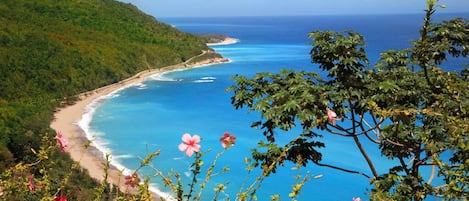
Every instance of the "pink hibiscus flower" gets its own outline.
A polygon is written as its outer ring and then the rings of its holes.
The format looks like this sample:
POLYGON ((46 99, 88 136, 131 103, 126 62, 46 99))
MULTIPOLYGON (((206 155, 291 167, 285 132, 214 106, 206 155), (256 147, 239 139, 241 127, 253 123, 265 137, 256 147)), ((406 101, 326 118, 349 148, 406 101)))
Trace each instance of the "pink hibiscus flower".
POLYGON ((355 198, 354 196, 352 199, 352 201, 361 201, 361 198, 359 197, 355 198))
POLYGON ((64 152, 66 147, 67 147, 67 142, 60 131, 56 131, 56 138, 58 145, 59 143, 60 149, 63 153, 64 152))
POLYGON ((64 195, 57 197, 54 198, 54 201, 67 201, 67 197, 64 195))
POLYGON ((132 187, 133 189, 136 186, 138 186, 141 180, 140 179, 136 173, 134 173, 131 175, 125 176, 125 185, 128 185, 132 187))
POLYGON ((231 133, 225 132, 222 137, 219 138, 221 139, 219 139, 222 144, 223 148, 226 148, 231 146, 235 144, 236 136, 234 135, 229 134, 231 133))
POLYGON ((199 152, 200 148, 200 145, 199 145, 201 138, 200 140, 200 136, 196 135, 192 136, 190 134, 186 133, 184 135, 183 133, 182 140, 183 142, 178 146, 179 150, 185 152, 186 155, 190 157, 195 152, 199 152))
POLYGON ((35 186, 33 182, 33 175, 31 175, 30 177, 29 175, 28 186, 29 190, 31 191, 35 191, 35 186))
POLYGON ((327 117, 328 119, 332 124, 334 127, 336 124, 337 114, 333 111, 328 108, 326 108, 327 113, 327 117))

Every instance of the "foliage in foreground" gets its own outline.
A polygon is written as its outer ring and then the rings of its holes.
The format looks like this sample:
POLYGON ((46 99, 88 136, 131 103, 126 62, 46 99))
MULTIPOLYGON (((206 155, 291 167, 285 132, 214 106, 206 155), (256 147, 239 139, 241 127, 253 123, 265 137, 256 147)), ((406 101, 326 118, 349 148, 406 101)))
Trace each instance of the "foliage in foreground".
POLYGON ((469 52, 469 26, 467 20, 459 18, 432 24, 431 18, 438 1, 429 0, 423 26, 420 32, 420 38, 412 42, 412 47, 402 50, 390 50, 382 53, 379 62, 370 67, 364 48, 364 37, 355 32, 313 31, 309 35, 313 40, 313 47, 310 53, 312 62, 318 64, 320 70, 327 71, 328 79, 323 79, 315 72, 299 72, 284 70, 278 74, 266 73, 259 73, 252 78, 241 76, 234 76, 236 84, 228 90, 234 92, 232 103, 235 108, 247 107, 251 111, 261 112, 262 119, 253 123, 252 127, 261 128, 268 142, 260 142, 259 147, 252 155, 261 167, 276 161, 278 157, 282 158, 276 165, 281 166, 285 160, 293 161, 300 156, 305 160, 303 165, 311 163, 366 177, 373 185, 369 195, 374 200, 422 200, 430 195, 450 200, 467 200, 469 195, 469 148, 468 144, 469 126, 469 90, 468 69, 461 72, 444 72, 440 66, 449 57, 467 57, 469 52), (327 146, 318 138, 323 136, 327 137, 325 133, 350 138, 369 167, 369 172, 361 172, 323 163, 320 148, 327 146), (374 160, 367 154, 371 152, 380 151, 383 158, 397 162, 386 172, 379 173, 376 169, 374 160), (289 144, 282 145, 275 142, 278 130, 289 131, 297 125, 302 127, 302 132, 292 136, 289 144), (373 143, 379 145, 379 150, 367 150, 363 143, 373 143), (432 174, 424 178, 421 171, 425 168, 432 168, 432 174), (444 184, 435 184, 437 179, 444 184))
MULTIPOLYGON (((201 136, 184 133, 178 149, 191 158, 195 153, 194 161, 191 165, 191 178, 188 183, 184 183, 180 173, 173 171, 165 174, 151 163, 159 155, 160 151, 152 152, 142 159, 139 167, 131 173, 125 176, 123 170, 118 180, 123 179, 125 186, 111 186, 108 182, 110 166, 110 155, 106 155, 106 159, 103 163, 105 170, 101 184, 92 188, 93 195, 76 196, 76 189, 70 188, 70 182, 76 179, 72 175, 79 167, 79 163, 77 162, 68 167, 68 173, 57 178, 49 178, 54 171, 54 161, 48 158, 56 154, 62 154, 66 151, 68 142, 63 138, 61 131, 57 131, 55 138, 57 143, 47 137, 42 138, 42 145, 38 151, 34 151, 36 157, 34 162, 25 164, 21 163, 4 171, 0 176, 0 200, 51 200, 55 201, 78 200, 130 200, 134 201, 151 200, 192 200, 196 201, 208 199, 205 193, 211 179, 228 171, 230 167, 216 168, 218 159, 235 144, 236 136, 226 132, 219 139, 223 150, 217 154, 208 167, 202 168, 205 164, 203 160, 204 153, 201 149, 201 136), (161 183, 168 187, 172 193, 168 196, 154 194, 149 188, 150 178, 159 178, 161 183), (143 182, 139 172, 145 167, 149 168, 154 172, 144 177, 143 182)), ((240 188, 234 200, 257 200, 256 192, 261 186, 264 179, 269 176, 275 164, 263 168, 261 173, 250 183, 246 180, 240 188)), ((309 174, 302 176, 299 171, 288 197, 292 200, 296 200, 306 182, 311 178, 318 179, 321 175, 313 177, 309 174)), ((230 200, 231 198, 223 194, 230 181, 226 181, 222 183, 217 183, 213 189, 213 200, 223 199, 230 200)), ((249 164, 249 160, 245 159, 248 176, 254 168, 249 164)), ((271 195, 270 200, 280 200, 280 194, 271 195)), ((301 160, 297 160, 297 168, 301 168, 301 160)), ((360 201, 360 198, 353 198, 354 201, 360 201)))

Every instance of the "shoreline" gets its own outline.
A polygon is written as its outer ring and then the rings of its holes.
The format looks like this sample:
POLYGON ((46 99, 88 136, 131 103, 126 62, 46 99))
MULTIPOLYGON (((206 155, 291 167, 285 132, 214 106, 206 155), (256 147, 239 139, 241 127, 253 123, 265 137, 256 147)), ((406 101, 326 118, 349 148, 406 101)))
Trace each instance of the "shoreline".
POLYGON ((207 46, 216 46, 227 45, 234 44, 239 42, 239 39, 227 37, 227 39, 226 37, 223 41, 215 43, 207 43, 207 46))
MULTIPOLYGON (((217 58, 215 59, 209 59, 191 64, 187 64, 191 59, 183 63, 178 64, 155 69, 151 69, 140 72, 124 80, 96 89, 78 95, 78 99, 73 105, 57 108, 54 114, 54 120, 50 123, 50 127, 57 131, 61 131, 68 144, 65 151, 70 154, 72 160, 79 163, 80 167, 88 171, 88 175, 102 183, 105 174, 104 169, 105 157, 106 153, 97 146, 91 136, 87 136, 82 124, 80 124, 84 116, 92 114, 90 111, 95 105, 106 99, 106 97, 118 91, 145 81, 149 77, 153 75, 167 73, 175 71, 184 70, 229 62, 231 60, 224 58, 217 58), (90 144, 92 146, 85 147, 86 144, 90 144)), ((118 186, 120 190, 124 192, 128 189, 131 193, 134 189, 130 189, 125 185, 124 172, 112 163, 108 173, 108 183, 118 186)), ((209 46, 233 44, 239 41, 233 38, 226 38, 223 42, 212 44, 206 44, 209 46)), ((159 189, 150 189, 155 195, 155 199, 159 201, 159 196, 169 196, 164 193, 159 191, 159 189)), ((205 50, 201 55, 206 54, 205 50)))

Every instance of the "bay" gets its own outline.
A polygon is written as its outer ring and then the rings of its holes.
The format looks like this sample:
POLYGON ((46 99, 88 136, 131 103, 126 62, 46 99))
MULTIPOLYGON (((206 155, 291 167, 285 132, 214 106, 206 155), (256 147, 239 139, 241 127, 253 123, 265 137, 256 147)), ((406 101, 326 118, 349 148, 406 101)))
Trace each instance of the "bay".
MULTIPOLYGON (((419 28, 423 21, 423 15, 376 15, 374 16, 318 16, 195 18, 164 18, 159 20, 170 24, 183 31, 194 33, 214 33, 223 34, 239 39, 237 44, 212 47, 232 62, 182 71, 178 71, 150 77, 143 83, 120 90, 107 97, 104 101, 94 105, 90 111, 92 118, 85 130, 103 152, 112 154, 114 165, 131 171, 137 168, 141 159, 151 152, 160 150, 162 154, 153 161, 153 166, 166 173, 174 170, 182 175, 183 181, 188 182, 192 179, 190 170, 193 159, 185 156, 177 147, 184 133, 197 134, 202 137, 202 150, 205 154, 203 171, 207 168, 215 156, 223 150, 218 139, 225 132, 229 132, 237 136, 236 145, 225 152, 217 162, 216 171, 221 171, 224 166, 229 167, 229 171, 215 176, 205 189, 203 200, 210 200, 213 196, 213 188, 218 184, 228 182, 225 194, 220 196, 221 201, 229 197, 233 200, 242 186, 252 183, 259 171, 251 172, 246 183, 247 173, 243 159, 250 156, 250 149, 255 147, 259 141, 263 140, 262 131, 250 128, 251 123, 259 119, 259 114, 249 113, 245 109, 235 110, 230 103, 231 94, 226 92, 226 88, 234 84, 230 76, 237 75, 252 76, 259 72, 271 72, 276 73, 283 69, 314 71, 324 75, 315 65, 311 64, 309 54, 311 40, 307 36, 311 30, 354 30, 364 35, 367 43, 366 51, 372 64, 377 61, 380 52, 389 49, 402 49, 411 46, 410 41, 418 38, 419 28)), ((299 174, 323 175, 318 179, 313 179, 307 182, 298 198, 300 200, 350 200, 355 196, 366 200, 370 182, 363 176, 344 173, 339 171, 310 165, 300 170, 299 174)), ((326 148, 320 150, 323 154, 323 162, 369 173, 366 163, 359 155, 358 150, 351 139, 335 137, 325 134, 323 140, 326 144, 326 148)), ((291 169, 295 164, 287 164, 265 180, 258 192, 258 200, 270 200, 271 195, 280 193, 282 200, 287 199, 298 172, 291 169)), ((381 158, 380 153, 372 150, 377 146, 367 143, 370 154, 377 162, 378 172, 383 173, 392 165, 392 161, 381 158)), ((468 63, 466 58, 449 61, 447 70, 462 70, 460 63, 468 63)), ((155 177, 152 186, 166 192, 170 191, 155 177)), ((286 142, 297 130, 287 133, 281 133, 279 142, 286 142)), ((139 171, 143 175, 152 176, 155 172, 150 167, 139 171)), ((469 14, 453 15, 439 15, 437 19, 447 19, 469 14)), ((204 171, 198 179, 204 180, 204 171)))

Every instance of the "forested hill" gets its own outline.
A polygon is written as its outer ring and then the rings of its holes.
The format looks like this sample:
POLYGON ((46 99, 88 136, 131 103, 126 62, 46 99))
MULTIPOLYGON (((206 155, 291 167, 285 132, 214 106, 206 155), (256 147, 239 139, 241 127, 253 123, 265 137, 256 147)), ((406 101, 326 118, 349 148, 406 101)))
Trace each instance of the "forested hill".
POLYGON ((52 137, 56 134, 48 128, 53 116, 54 109, 62 102, 79 93, 119 81, 147 68, 156 68, 179 63, 199 54, 208 48, 202 39, 191 34, 183 33, 168 25, 159 22, 154 18, 138 10, 135 6, 111 0, 82 0, 78 1, 34 0, 0 1, 0 168, 2 172, 7 168, 19 163, 31 161, 36 157, 33 150, 38 150, 41 144, 40 140, 44 135, 52 137))
POLYGON ((141 12, 134 6, 110 0, 67 1, 45 0, 21 0, 19 1, 3 1, 0 5, 0 38, 1 52, 0 59, 2 88, 0 96, 9 99, 17 99, 44 90, 72 94, 121 80, 147 67, 159 67, 181 62, 193 56, 201 53, 201 49, 207 49, 206 45, 198 38, 188 34, 180 32, 168 25, 159 22, 152 17, 141 12), (20 87, 25 89, 17 91, 17 83, 22 83, 20 87), (5 79, 8 83, 13 85, 5 85, 5 79))

